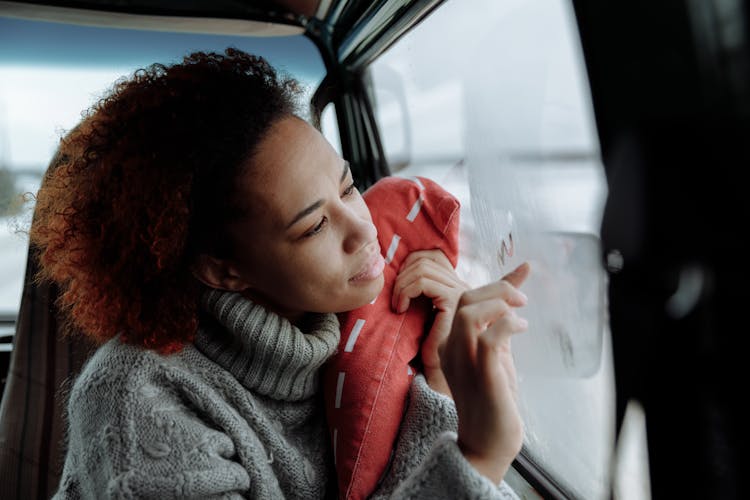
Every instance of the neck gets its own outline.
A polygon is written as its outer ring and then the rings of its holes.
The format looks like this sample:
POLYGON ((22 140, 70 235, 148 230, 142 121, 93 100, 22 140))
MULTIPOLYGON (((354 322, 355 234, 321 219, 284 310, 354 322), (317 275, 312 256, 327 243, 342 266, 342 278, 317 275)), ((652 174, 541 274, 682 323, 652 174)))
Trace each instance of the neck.
POLYGON ((264 306, 257 304, 238 293, 215 290, 207 290, 201 297, 201 307, 208 316, 202 321, 194 343, 205 355, 231 373, 247 388, 273 398, 287 401, 304 399, 317 393, 320 368, 336 350, 340 337, 338 320, 335 314, 311 314, 304 316, 307 324, 302 328, 296 327, 289 321, 264 306))
POLYGON ((266 295, 254 289, 248 289, 240 293, 242 296, 286 319, 294 325, 299 327, 302 323, 307 313, 303 311, 294 310, 281 306, 266 295))

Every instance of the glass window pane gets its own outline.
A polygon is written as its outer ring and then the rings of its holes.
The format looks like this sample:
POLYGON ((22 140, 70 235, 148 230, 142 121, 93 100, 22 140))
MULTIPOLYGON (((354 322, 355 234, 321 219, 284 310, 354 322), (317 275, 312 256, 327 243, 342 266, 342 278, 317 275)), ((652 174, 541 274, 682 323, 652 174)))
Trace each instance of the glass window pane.
POLYGON ((339 131, 336 111, 334 103, 328 103, 321 113, 320 124, 321 132, 329 143, 330 143, 339 155, 342 155, 341 140, 339 131))
POLYGON ((614 437, 614 388, 611 356, 605 311, 605 277, 601 264, 599 230, 606 188, 586 76, 571 4, 562 0, 479 0, 472 2, 448 1, 373 63, 370 72, 376 114, 388 160, 398 175, 422 175, 438 181, 462 201, 460 274, 472 285, 481 285, 501 276, 523 261, 532 263, 532 274, 523 288, 531 300, 522 313, 531 325, 528 332, 513 339, 514 354, 519 374, 520 404, 527 428, 526 445, 534 461, 552 475, 563 488, 582 498, 604 498, 608 495, 609 469, 614 437))
POLYGON ((297 78, 304 87, 303 98, 306 103, 326 72, 318 51, 310 40, 301 35, 260 37, 179 33, 92 27, 0 17, 0 315, 15 315, 19 306, 28 245, 27 232, 33 206, 18 202, 21 193, 34 193, 62 135, 77 124, 83 111, 95 103, 116 80, 152 63, 174 63, 193 50, 222 51, 230 45, 266 57, 273 66, 297 78))

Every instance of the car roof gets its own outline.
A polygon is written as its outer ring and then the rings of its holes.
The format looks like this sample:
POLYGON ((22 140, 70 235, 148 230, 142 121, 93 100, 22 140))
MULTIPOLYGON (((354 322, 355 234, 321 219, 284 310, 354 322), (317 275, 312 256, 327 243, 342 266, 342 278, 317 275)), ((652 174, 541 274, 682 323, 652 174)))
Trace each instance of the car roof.
POLYGON ((360 70, 442 2, 442 0, 260 0, 248 1, 226 0, 113 0, 47 1, 43 4, 33 1, 20 0, 12 2, 0 1, 0 16, 103 27, 215 34, 258 36, 284 36, 304 33, 316 43, 328 67, 345 65, 350 72, 360 70))

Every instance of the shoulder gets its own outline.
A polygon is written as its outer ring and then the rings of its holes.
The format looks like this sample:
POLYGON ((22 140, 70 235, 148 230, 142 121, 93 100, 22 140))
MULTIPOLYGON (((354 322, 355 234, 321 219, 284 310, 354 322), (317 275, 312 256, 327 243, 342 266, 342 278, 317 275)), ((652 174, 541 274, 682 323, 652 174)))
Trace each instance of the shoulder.
POLYGON ((238 421, 227 402, 216 396, 216 391, 206 373, 213 368, 191 344, 178 354, 162 355, 150 350, 124 344, 115 339, 101 346, 87 363, 74 385, 68 403, 68 440, 64 484, 80 484, 99 495, 105 491, 136 491, 138 496, 156 496, 160 492, 182 492, 174 496, 185 496, 200 486, 203 477, 199 471, 211 476, 210 485, 221 485, 240 491, 249 488, 249 479, 243 467, 231 459, 236 453, 235 444, 219 423, 223 421, 238 421))
POLYGON ((200 440, 218 417, 226 417, 231 411, 230 405, 218 391, 216 382, 209 376, 214 367, 190 344, 179 353, 164 355, 113 339, 100 347, 86 365, 73 386, 68 403, 68 427, 70 441, 85 447, 87 442, 97 442, 105 439, 107 446, 128 446, 137 441, 183 441, 200 440))
POLYGON ((125 414, 139 413, 148 410, 144 405, 153 400, 152 396, 158 393, 162 402, 172 399, 180 399, 181 386, 190 385, 190 380, 199 380, 200 376, 195 373, 197 368, 185 358, 195 354, 194 346, 186 346, 180 354, 162 355, 154 351, 123 343, 116 337, 99 347, 85 365, 72 387, 68 403, 69 416, 72 420, 76 415, 88 418, 94 416, 96 421, 113 420, 125 414))
POLYGON ((163 362, 158 358, 162 357, 155 352, 122 343, 118 338, 113 338, 98 348, 92 356, 86 363, 75 381, 71 394, 71 403, 76 397, 88 396, 101 392, 110 394, 137 384, 140 379, 159 369, 163 362))

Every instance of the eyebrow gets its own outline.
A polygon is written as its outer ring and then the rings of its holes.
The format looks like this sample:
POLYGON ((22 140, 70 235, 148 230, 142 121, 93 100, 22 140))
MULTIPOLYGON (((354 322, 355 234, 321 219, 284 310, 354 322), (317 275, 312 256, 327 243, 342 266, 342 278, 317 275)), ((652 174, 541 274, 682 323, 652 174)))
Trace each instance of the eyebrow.
POLYGON ((340 179, 340 183, 343 183, 346 178, 348 173, 350 169, 350 163, 346 160, 344 160, 344 166, 341 178, 340 179))
MULTIPOLYGON (((286 229, 290 228, 300 220, 316 210, 322 206, 324 202, 323 200, 318 200, 309 206, 298 213, 287 226, 286 229)), ((344 165, 342 174, 340 179, 340 183, 343 183, 346 178, 348 173, 350 170, 350 165, 348 161, 344 159, 344 165)))

